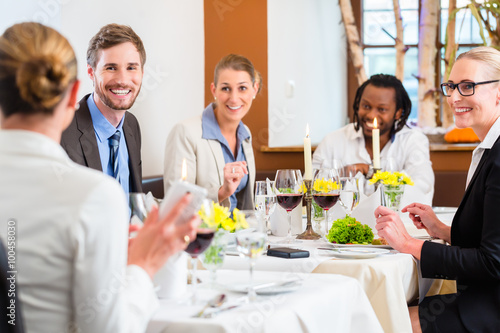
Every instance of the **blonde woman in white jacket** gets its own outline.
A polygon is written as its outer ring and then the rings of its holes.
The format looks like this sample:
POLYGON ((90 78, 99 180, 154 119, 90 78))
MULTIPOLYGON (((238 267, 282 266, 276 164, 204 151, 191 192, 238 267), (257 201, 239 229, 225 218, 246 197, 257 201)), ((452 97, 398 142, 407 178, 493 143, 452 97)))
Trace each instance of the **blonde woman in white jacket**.
POLYGON ((176 124, 168 136, 165 153, 164 186, 166 192, 175 180, 180 178, 181 174, 182 161, 185 157, 187 164, 187 180, 207 189, 212 200, 230 208, 247 209, 253 209, 253 190, 255 179, 255 164, 250 131, 247 126, 243 124, 242 119, 250 110, 252 102, 259 90, 261 79, 260 75, 254 68, 251 62, 243 56, 231 54, 221 59, 215 69, 214 81, 211 85, 211 91, 215 101, 206 107, 202 115, 191 118, 176 124))

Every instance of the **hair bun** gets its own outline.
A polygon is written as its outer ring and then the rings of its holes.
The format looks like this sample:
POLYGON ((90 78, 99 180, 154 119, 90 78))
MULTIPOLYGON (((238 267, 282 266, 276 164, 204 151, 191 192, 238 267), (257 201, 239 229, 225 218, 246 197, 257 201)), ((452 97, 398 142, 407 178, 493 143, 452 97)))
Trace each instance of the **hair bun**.
POLYGON ((64 63, 55 55, 44 55, 27 61, 20 65, 17 71, 16 80, 16 84, 23 99, 35 108, 49 109, 55 106, 60 100, 67 86, 70 77, 68 69, 64 63))

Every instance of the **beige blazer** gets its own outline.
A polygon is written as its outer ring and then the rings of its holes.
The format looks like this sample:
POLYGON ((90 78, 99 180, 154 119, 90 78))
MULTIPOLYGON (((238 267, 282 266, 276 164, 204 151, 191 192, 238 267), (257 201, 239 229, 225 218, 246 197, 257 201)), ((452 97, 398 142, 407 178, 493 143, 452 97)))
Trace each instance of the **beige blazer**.
MULTIPOLYGON (((184 157, 187 162, 187 181, 208 189, 208 198, 218 203, 218 190, 222 186, 224 179, 223 169, 225 165, 225 161, 220 143, 216 140, 208 140, 202 138, 202 116, 200 115, 177 123, 170 133, 167 139, 165 152, 164 173, 164 188, 166 193, 175 180, 179 180, 181 176, 182 161, 184 157)), ((255 163, 251 137, 242 142, 243 151, 245 155, 249 173, 249 179, 246 188, 237 194, 237 209, 254 209, 253 197, 255 178, 255 163)), ((230 207, 229 198, 219 204, 230 207)), ((249 133, 251 131, 245 126, 249 133)))

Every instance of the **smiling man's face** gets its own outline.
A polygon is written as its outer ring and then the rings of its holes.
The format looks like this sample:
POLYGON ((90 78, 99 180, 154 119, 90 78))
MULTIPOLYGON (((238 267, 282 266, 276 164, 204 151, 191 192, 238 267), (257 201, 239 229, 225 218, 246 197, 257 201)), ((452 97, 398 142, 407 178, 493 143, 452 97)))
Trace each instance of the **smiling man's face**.
POLYGON ((127 42, 102 50, 98 52, 98 61, 94 70, 88 65, 88 75, 93 80, 94 86, 96 104, 102 112, 105 108, 113 110, 129 110, 133 105, 140 91, 143 75, 143 73, 140 55, 135 46, 131 42, 127 42))

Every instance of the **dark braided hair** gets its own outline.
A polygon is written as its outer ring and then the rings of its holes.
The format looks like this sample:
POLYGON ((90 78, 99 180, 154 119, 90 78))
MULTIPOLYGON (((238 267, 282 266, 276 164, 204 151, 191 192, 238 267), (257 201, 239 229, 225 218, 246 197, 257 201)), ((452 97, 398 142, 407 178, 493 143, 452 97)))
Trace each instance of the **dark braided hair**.
POLYGON ((361 97, 367 85, 371 84, 376 87, 389 88, 395 88, 396 110, 402 109, 401 117, 396 122, 396 126, 393 126, 391 130, 391 136, 401 130, 406 124, 406 122, 410 114, 412 105, 408 94, 400 80, 393 76, 394 75, 380 74, 373 75, 358 88, 356 94, 353 105, 354 114, 353 119, 355 130, 358 131, 360 127, 360 123, 359 114, 358 114, 361 97))

